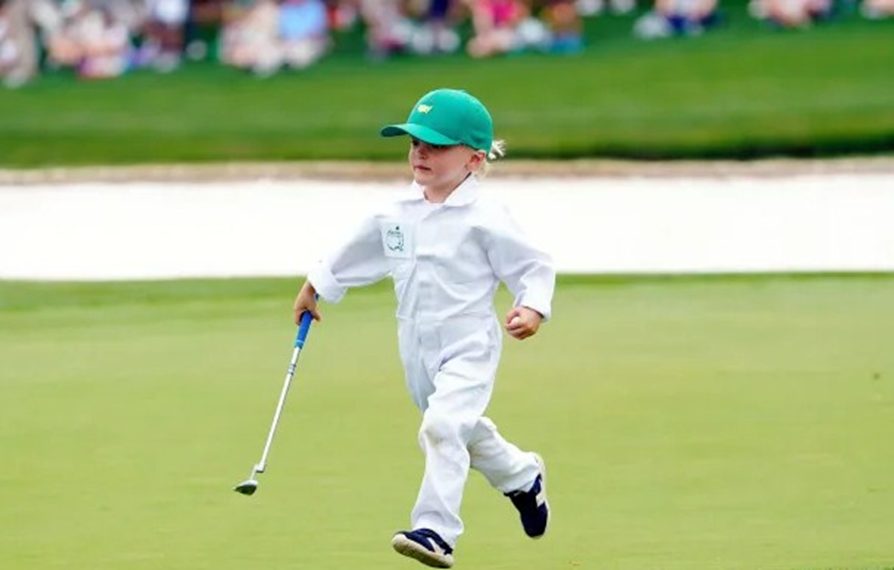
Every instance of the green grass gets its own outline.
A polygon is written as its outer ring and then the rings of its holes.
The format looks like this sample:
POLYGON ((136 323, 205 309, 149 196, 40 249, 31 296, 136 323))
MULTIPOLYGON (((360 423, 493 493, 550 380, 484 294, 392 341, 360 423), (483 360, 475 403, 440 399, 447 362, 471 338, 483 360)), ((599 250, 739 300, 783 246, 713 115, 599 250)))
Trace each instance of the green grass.
MULTIPOLYGON (((340 305, 326 307, 324 323, 313 328, 260 491, 249 500, 229 490, 246 475, 260 452, 290 352, 290 308, 295 279, 99 284, 43 284, 0 282, 0 502, 0 567, 17 569, 164 570, 417 568, 389 551, 390 532, 406 525, 423 465, 415 440, 419 417, 404 391, 395 342, 392 295, 385 285, 354 292, 340 305)), ((509 504, 476 474, 469 480, 463 512, 468 528, 457 549, 459 569, 891 569, 894 501, 894 350, 894 276, 647 279, 564 278, 558 286, 554 319, 532 341, 507 343, 491 413, 507 437, 547 457, 555 519, 550 535, 538 543, 524 538, 509 504)))
POLYGON ((589 48, 579 56, 561 57, 529 54, 475 62, 462 55, 439 58, 400 58, 379 64, 364 60, 358 32, 339 38, 339 50, 314 68, 261 80, 211 64, 192 64, 174 75, 162 76, 143 71, 109 82, 79 82, 67 73, 56 72, 19 91, 0 90, 0 167, 246 160, 399 160, 405 150, 402 141, 383 142, 376 134, 381 125, 403 119, 418 95, 437 86, 461 86, 480 96, 494 112, 498 136, 508 140, 512 156, 535 158, 607 157, 646 158, 750 158, 774 155, 821 156, 862 153, 890 153, 894 148, 894 21, 870 22, 850 14, 810 30, 780 31, 751 20, 739 2, 726 5, 723 27, 700 38, 639 42, 630 36, 634 16, 588 19, 589 48))

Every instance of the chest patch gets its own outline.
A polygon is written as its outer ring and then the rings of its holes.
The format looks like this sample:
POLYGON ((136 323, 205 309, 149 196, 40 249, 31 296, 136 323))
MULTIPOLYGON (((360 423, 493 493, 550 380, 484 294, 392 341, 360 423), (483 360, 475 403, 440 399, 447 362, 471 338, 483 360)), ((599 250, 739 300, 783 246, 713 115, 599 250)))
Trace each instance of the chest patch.
POLYGON ((381 222, 380 227, 383 247, 385 256, 387 257, 408 259, 412 257, 413 251, 413 228, 411 225, 394 221, 381 222))

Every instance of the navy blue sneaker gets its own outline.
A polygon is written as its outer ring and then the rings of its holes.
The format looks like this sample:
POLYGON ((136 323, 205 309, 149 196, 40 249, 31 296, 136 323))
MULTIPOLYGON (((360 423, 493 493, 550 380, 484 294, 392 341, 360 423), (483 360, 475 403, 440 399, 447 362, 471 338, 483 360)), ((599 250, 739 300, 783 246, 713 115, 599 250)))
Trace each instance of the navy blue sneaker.
POLYGON ((393 548, 399 553, 414 559, 428 566, 439 568, 452 568, 454 561, 452 554, 453 550, 435 531, 425 528, 421 528, 410 531, 401 531, 394 535, 392 542, 393 548))
POLYGON ((541 537, 546 533, 549 520, 549 507, 546 495, 546 474, 544 462, 540 456, 535 454, 536 459, 540 469, 540 473, 535 480, 532 487, 527 491, 517 491, 504 494, 509 498, 520 514, 521 523, 527 536, 536 539, 541 537))

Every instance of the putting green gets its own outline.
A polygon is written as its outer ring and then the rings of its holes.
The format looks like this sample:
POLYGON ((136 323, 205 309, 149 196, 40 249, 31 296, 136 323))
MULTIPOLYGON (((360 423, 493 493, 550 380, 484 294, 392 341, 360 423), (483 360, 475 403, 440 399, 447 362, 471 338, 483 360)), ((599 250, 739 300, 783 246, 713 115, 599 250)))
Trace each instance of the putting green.
MULTIPOLYGON (((295 279, 98 284, 0 283, 0 505, 0 567, 11 569, 167 570, 417 568, 390 551, 389 535, 407 524, 423 463, 415 441, 418 415, 405 394, 396 349, 391 292, 385 285, 351 293, 341 305, 325 307, 324 322, 312 330, 259 492, 250 498, 232 492, 232 486, 245 479, 261 450, 291 350, 290 309, 295 279)), ((892 566, 894 438, 894 276, 758 277, 730 278, 618 279, 564 278, 558 286, 554 319, 530 342, 507 342, 491 414, 509 439, 542 453, 549 464, 553 527, 542 542, 525 539, 510 505, 476 473, 469 480, 463 514, 468 528, 457 549, 458 569, 733 569, 880 568, 892 566)))

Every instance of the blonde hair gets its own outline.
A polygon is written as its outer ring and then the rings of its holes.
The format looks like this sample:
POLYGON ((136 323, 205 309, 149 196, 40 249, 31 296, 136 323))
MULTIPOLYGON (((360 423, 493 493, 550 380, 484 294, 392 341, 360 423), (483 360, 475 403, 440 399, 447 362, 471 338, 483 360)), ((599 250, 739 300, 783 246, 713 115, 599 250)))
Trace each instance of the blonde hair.
POLYGON ((505 141, 501 139, 493 140, 490 150, 486 153, 485 158, 477 172, 478 176, 483 177, 487 175, 491 168, 492 162, 504 157, 506 153, 506 145, 505 141))

